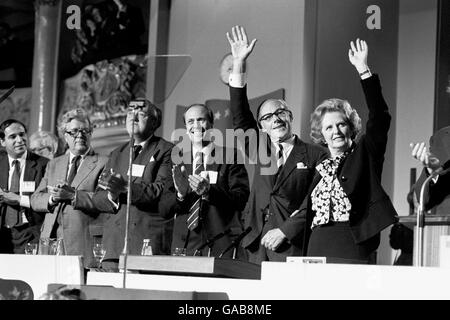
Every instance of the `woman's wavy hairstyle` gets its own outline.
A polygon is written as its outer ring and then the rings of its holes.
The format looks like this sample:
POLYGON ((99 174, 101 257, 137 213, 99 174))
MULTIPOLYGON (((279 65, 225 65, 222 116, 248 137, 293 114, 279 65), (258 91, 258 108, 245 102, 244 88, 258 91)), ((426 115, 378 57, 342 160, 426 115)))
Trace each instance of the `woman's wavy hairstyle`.
POLYGON ((351 132, 351 139, 354 141, 361 131, 362 126, 361 123, 361 119, 355 109, 353 109, 347 100, 334 98, 325 100, 318 106, 316 108, 311 115, 311 129, 310 136, 313 142, 325 145, 325 141, 321 132, 322 128, 322 122, 323 118, 326 113, 335 112, 339 112, 343 114, 350 128, 351 132))

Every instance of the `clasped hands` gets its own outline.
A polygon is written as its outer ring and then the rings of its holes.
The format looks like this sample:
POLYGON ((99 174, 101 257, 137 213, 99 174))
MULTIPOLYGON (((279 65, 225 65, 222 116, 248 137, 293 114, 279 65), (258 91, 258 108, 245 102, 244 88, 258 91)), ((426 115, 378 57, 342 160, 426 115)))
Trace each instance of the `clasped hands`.
POLYGON ((278 228, 277 228, 269 230, 262 238, 261 241, 261 245, 262 245, 268 249, 274 251, 279 247, 286 238, 285 234, 278 228))
POLYGON ((184 166, 180 165, 174 165, 172 168, 172 174, 175 188, 178 193, 183 197, 185 197, 187 193, 191 191, 195 192, 197 195, 201 196, 208 193, 210 187, 210 183, 208 177, 203 177, 199 175, 188 175, 184 166))
POLYGON ((105 170, 101 175, 98 182, 98 186, 103 189, 108 191, 112 199, 116 200, 120 195, 122 193, 127 193, 127 181, 123 178, 121 174, 114 171, 111 167, 109 170, 105 170))
POLYGON ((428 172, 430 173, 440 168, 441 166, 440 160, 435 156, 427 150, 426 144, 423 142, 419 143, 410 143, 410 148, 412 149, 411 153, 412 157, 421 162, 423 166, 427 168, 428 172))
POLYGON ((75 188, 74 188, 67 184, 67 182, 63 181, 58 181, 56 185, 52 186, 47 186, 48 193, 50 194, 50 198, 52 202, 56 203, 63 202, 68 202, 72 201, 75 197, 75 188))
POLYGON ((15 205, 19 205, 20 203, 20 197, 18 194, 11 192, 9 192, 0 188, 0 204, 3 203, 14 206, 15 205))

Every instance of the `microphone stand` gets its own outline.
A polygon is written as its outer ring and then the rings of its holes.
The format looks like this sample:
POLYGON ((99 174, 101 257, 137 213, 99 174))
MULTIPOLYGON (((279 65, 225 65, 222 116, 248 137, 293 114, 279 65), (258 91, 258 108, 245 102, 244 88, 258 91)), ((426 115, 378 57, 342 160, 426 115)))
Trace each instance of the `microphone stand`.
POLYGON ((433 173, 428 176, 421 187, 420 193, 419 206, 416 223, 417 229, 416 246, 417 250, 416 255, 416 263, 415 263, 417 267, 423 267, 423 249, 424 235, 423 231, 425 223, 425 217, 424 219, 425 209, 425 205, 424 201, 425 193, 425 189, 428 185, 431 180, 439 174, 433 173))
POLYGON ((230 232, 231 234, 231 229, 228 228, 228 229, 223 232, 220 233, 209 239, 195 250, 193 255, 196 256, 201 250, 207 246, 209 247, 208 252, 208 257, 212 256, 211 255, 212 247, 216 241, 229 234, 230 232))
POLYGON ((122 253, 124 257, 123 283, 123 288, 126 288, 127 261, 128 255, 128 238, 130 218, 131 193, 132 165, 134 152, 133 148, 134 144, 134 123, 136 115, 136 110, 133 109, 133 120, 131 128, 130 147, 129 154, 128 177, 128 187, 127 185, 128 191, 127 195, 126 216, 126 223, 125 232, 124 245, 122 253))
POLYGON ((222 258, 225 253, 232 249, 233 249, 233 254, 232 256, 234 260, 236 258, 236 254, 237 248, 239 244, 242 240, 252 229, 253 228, 249 227, 245 230, 234 240, 232 242, 226 249, 222 251, 218 258, 222 258))

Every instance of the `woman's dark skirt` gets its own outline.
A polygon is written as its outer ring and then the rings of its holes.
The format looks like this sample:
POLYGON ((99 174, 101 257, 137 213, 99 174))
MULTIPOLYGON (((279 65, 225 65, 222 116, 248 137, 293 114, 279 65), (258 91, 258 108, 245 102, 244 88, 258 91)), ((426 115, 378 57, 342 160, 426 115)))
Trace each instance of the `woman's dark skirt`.
POLYGON ((350 227, 348 222, 332 222, 329 224, 315 227, 312 231, 309 241, 307 253, 307 256, 323 257, 327 257, 327 262, 336 263, 376 264, 376 255, 375 251, 379 244, 379 236, 370 239, 359 244, 356 244, 352 235, 350 227))

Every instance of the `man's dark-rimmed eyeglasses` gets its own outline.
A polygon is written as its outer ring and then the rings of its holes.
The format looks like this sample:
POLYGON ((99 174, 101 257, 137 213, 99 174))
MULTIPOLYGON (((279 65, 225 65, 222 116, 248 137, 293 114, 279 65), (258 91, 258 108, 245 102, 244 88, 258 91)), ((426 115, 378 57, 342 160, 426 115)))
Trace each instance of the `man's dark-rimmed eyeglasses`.
POLYGON ((81 135, 85 136, 91 134, 91 130, 87 129, 73 129, 71 130, 67 130, 64 132, 73 137, 77 137, 81 132, 81 135))
POLYGON ((276 112, 264 114, 261 118, 260 116, 259 122, 264 121, 270 121, 274 116, 281 117, 285 117, 289 115, 291 117, 292 117, 292 113, 290 110, 282 108, 280 108, 275 111, 276 112))

